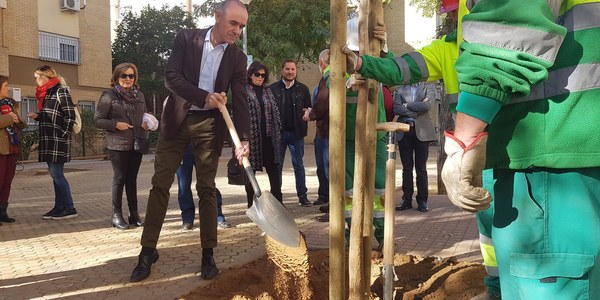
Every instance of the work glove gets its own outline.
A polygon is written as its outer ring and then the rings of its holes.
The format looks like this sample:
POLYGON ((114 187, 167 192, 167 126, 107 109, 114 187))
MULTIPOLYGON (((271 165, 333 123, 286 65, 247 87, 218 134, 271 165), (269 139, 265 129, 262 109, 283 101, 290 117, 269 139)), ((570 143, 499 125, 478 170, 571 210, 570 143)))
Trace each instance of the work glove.
POLYGON ((374 37, 382 42, 381 51, 382 51, 386 54, 388 53, 387 38, 386 29, 384 24, 383 23, 379 23, 379 24, 373 27, 373 33, 374 37))
POLYGON ((342 47, 342 52, 345 54, 346 58, 346 71, 349 75, 355 73, 359 58, 360 57, 346 46, 342 47))
POLYGON ((479 134, 475 140, 470 145, 466 146, 452 134, 454 132, 445 131, 445 150, 447 157, 443 167, 441 176, 446 187, 448 195, 453 204, 466 211, 475 213, 475 212, 489 208, 492 198, 489 192, 482 188, 482 172, 485 166, 487 135, 485 132, 479 134))
POLYGON ((347 79, 346 84, 346 89, 349 90, 353 91, 357 91, 366 83, 366 79, 359 74, 358 73, 354 73, 347 79))

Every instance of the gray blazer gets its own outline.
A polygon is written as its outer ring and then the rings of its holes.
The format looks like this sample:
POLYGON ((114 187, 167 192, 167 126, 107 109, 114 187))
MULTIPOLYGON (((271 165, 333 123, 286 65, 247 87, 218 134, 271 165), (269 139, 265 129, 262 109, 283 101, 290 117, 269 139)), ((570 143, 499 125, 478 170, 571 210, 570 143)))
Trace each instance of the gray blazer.
MULTIPOLYGON (((417 137, 420 141, 433 141, 437 139, 437 137, 429 111, 433 102, 435 104, 436 92, 434 86, 431 84, 421 84, 417 86, 414 100, 413 97, 410 85, 399 86, 394 93, 393 102, 393 114, 399 116, 398 121, 401 122, 405 122, 409 119, 414 119, 414 124, 417 137), (424 101, 426 99, 429 101, 424 101)), ((404 134, 400 131, 397 135, 397 140, 399 141, 403 138, 404 134)))

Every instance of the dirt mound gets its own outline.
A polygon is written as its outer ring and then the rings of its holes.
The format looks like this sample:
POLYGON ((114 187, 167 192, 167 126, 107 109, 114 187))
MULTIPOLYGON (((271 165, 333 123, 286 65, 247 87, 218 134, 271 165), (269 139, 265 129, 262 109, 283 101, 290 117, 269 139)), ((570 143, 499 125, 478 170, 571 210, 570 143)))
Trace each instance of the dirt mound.
MULTIPOLYGON (((262 300, 287 299, 328 299, 329 263, 329 255, 328 250, 308 251, 308 265, 301 259, 289 261, 287 253, 285 259, 286 265, 278 266, 280 259, 272 259, 274 253, 285 249, 274 247, 270 249, 269 243, 266 249, 270 252, 269 257, 265 257, 238 268, 223 271, 212 284, 192 291, 179 299, 192 300, 198 299, 241 300, 251 299, 262 300)), ((453 259, 422 258, 410 255, 396 254, 394 260, 395 270, 398 279, 394 284, 395 299, 440 299, 449 300, 468 299, 486 290, 483 281, 485 274, 483 266, 477 263, 459 262, 453 259)), ((383 294, 383 280, 378 272, 384 264, 380 255, 374 255, 372 262, 371 299, 380 299, 383 294)), ((297 253, 298 258, 303 257, 302 253, 297 253)))

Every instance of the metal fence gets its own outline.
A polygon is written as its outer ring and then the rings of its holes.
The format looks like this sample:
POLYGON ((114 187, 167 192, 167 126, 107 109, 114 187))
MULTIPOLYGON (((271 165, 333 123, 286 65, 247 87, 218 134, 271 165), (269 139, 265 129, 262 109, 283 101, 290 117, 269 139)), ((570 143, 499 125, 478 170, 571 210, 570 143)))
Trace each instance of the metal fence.
MULTIPOLYGON (((77 157, 96 156, 105 154, 105 144, 106 132, 101 130, 89 130, 87 131, 83 130, 78 134, 73 134, 71 142, 71 157, 77 157)), ((21 152, 22 160, 37 160, 37 151, 39 139, 39 131, 37 125, 29 125, 21 134, 20 142, 21 146, 21 152)))

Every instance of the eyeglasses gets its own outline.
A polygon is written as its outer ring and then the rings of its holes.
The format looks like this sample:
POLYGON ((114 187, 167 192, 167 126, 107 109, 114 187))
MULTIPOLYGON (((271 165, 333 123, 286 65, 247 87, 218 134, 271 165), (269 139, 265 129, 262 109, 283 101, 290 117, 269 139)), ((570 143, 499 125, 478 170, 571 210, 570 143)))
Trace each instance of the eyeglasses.
POLYGON ((253 75, 258 78, 259 77, 266 78, 266 73, 263 73, 255 72, 253 75))
POLYGON ((134 74, 121 74, 120 77, 121 79, 125 79, 128 78, 132 80, 136 78, 136 75, 134 74))

